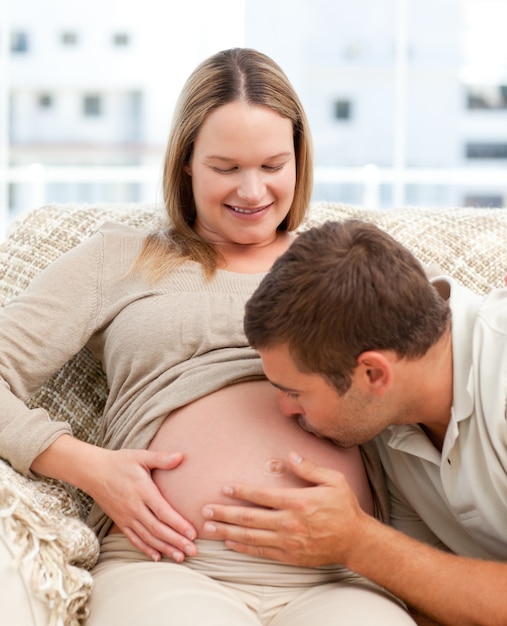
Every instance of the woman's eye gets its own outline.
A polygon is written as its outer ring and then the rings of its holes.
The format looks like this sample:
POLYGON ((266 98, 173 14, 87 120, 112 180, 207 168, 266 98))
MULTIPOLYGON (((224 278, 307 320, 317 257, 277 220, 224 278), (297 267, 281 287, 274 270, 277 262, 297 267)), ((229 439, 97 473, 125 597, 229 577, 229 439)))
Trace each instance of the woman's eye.
POLYGON ((211 168, 217 173, 224 174, 228 174, 233 172, 236 171, 237 168, 236 167, 228 168, 222 168, 215 167, 211 168))
POLYGON ((283 165, 279 165, 275 166, 266 165, 262 168, 268 171, 273 172, 280 171, 283 167, 283 165))
MULTIPOLYGON (((221 168, 216 166, 212 166, 212 170, 217 173, 222 174, 231 174, 238 171, 239 167, 235 166, 228 168, 221 168)), ((283 170, 283 165, 262 165, 262 169, 267 172, 277 172, 283 170)))

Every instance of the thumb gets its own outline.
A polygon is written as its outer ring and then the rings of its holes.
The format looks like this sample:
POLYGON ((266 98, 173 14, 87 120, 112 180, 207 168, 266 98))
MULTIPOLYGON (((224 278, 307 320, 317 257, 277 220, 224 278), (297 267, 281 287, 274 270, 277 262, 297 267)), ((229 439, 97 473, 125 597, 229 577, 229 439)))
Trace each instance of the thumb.
POLYGON ((291 469, 297 476, 308 482, 315 484, 334 484, 333 477, 340 473, 335 470, 332 470, 319 465, 312 461, 303 457, 294 451, 289 454, 289 461, 291 469))
POLYGON ((168 453, 167 451, 146 451, 147 455, 146 465, 151 469, 157 469, 170 470, 175 468, 183 461, 183 454, 179 452, 168 453))

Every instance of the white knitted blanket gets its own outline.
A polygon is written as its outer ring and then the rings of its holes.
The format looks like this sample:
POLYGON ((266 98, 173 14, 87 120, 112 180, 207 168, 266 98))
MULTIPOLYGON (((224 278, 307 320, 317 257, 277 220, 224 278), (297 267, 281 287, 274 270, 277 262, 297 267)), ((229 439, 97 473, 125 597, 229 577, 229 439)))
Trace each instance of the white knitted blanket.
POLYGON ((48 608, 48 626, 78 626, 88 615, 87 603, 92 586, 92 577, 88 570, 94 565, 98 556, 98 542, 96 536, 80 518, 81 511, 74 495, 59 483, 50 481, 34 482, 15 472, 5 461, 0 461, 0 531, 12 546, 14 558, 12 566, 17 569, 20 576, 28 576, 26 583, 35 597, 42 601, 48 608))

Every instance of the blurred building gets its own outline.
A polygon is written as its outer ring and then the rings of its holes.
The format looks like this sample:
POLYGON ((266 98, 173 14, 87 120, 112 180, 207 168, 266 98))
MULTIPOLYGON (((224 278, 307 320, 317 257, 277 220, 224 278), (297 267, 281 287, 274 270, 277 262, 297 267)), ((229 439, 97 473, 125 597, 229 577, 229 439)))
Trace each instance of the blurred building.
POLYGON ((9 164, 20 174, 10 178, 8 203, 13 213, 43 202, 160 201, 160 169, 174 103, 185 78, 200 60, 222 48, 241 44, 261 49, 279 62, 300 94, 310 119, 315 145, 317 180, 314 198, 388 206, 398 204, 506 206, 507 198, 507 44, 503 33, 507 18, 507 0, 228 0, 161 3, 156 0, 126 3, 115 0, 0 0, 8 5, 9 164), (30 167, 28 180, 19 173, 23 167, 30 167), (115 167, 119 175, 112 177, 110 167, 115 167))
POLYGON ((8 2, 9 74, 8 86, 9 160, 13 167, 30 167, 28 183, 10 183, 8 203, 13 211, 22 210, 41 201, 62 202, 125 201, 160 200, 160 171, 174 105, 184 81, 198 62, 222 46, 242 45, 243 39, 243 6, 233 0, 219 0, 211 4, 205 0, 196 0, 186 3, 162 3, 157 0, 130 2, 114 0, 16 0, 8 2), (104 168, 117 167, 123 180, 112 181, 104 168), (82 174, 82 167, 94 168, 87 174, 82 174), (216 17, 227 11, 228 20, 216 17))
POLYGON ((385 207, 396 203, 393 181, 399 173, 406 178, 404 202, 409 204, 507 206, 507 40, 504 34, 507 23, 507 2, 502 0, 319 0, 294 2, 290 0, 257 0, 246 3, 246 42, 272 55, 286 70, 304 101, 314 135, 317 166, 321 168, 345 168, 335 184, 316 184, 315 197, 361 203, 361 176, 356 182, 343 180, 347 174, 346 168, 366 166, 364 175, 373 181, 382 174, 382 168, 394 168, 384 176, 386 183, 379 185, 378 204, 385 207), (269 13, 269 29, 265 24, 269 13))

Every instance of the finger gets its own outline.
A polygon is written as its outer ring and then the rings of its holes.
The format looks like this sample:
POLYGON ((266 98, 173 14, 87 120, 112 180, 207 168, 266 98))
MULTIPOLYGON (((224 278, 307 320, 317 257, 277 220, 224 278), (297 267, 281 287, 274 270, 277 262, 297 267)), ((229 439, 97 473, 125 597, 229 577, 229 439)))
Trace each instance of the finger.
POLYGON ((288 563, 301 564, 308 558, 305 544, 296 534, 255 529, 217 523, 213 521, 204 523, 204 535, 213 540, 223 540, 226 546, 234 551, 265 558, 269 558, 288 563))
POLYGON ((306 481, 314 484, 315 485, 335 485, 342 479, 343 474, 338 471, 321 466, 295 452, 291 452, 289 455, 289 465, 294 474, 306 481))
POLYGON ((196 529, 186 519, 170 506, 168 502, 161 496, 145 502, 152 514, 151 520, 148 520, 150 531, 165 540, 170 532, 171 535, 175 530, 182 539, 186 541, 185 545, 187 545, 187 540, 194 541, 197 535, 196 529))
POLYGON ((131 525, 124 529, 125 534, 130 538, 130 534, 135 541, 135 545, 144 552, 151 557, 162 554, 178 562, 182 562, 186 556, 193 556, 197 553, 197 549, 194 543, 190 541, 171 528, 160 522, 151 514, 149 514, 148 521, 134 520, 131 525))
POLYGON ((225 540, 226 547, 234 551, 266 559, 274 560, 292 565, 311 567, 317 567, 334 562, 315 554, 307 550, 299 550, 299 551, 272 546, 254 545, 244 544, 240 542, 225 540))
MULTIPOLYGON (((155 541, 160 541, 163 546, 169 545, 176 547, 187 555, 193 555, 197 552, 193 542, 197 536, 196 530, 187 520, 171 507, 161 495, 153 500, 147 500, 146 505, 147 505, 146 512, 141 521, 150 537, 155 541)), ((167 547, 162 547, 162 550, 165 554, 167 547)), ((157 544, 157 549, 161 549, 157 544)))
POLYGON ((290 564, 296 564, 296 561, 291 554, 284 551, 277 547, 272 546, 254 545, 250 545, 230 540, 226 540, 225 543, 226 547, 236 552, 253 556, 265 559, 269 559, 290 564))
POLYGON ((207 538, 215 540, 226 540, 251 546, 279 547, 278 536, 276 532, 269 530, 226 524, 214 521, 206 521, 203 526, 203 533, 207 538))
MULTIPOLYGON (((245 501, 267 509, 288 509, 297 507, 298 500, 301 498, 305 488, 272 487, 268 488, 247 484, 240 484, 236 485, 229 485, 223 488, 222 492, 226 495, 232 498, 245 501)), ((244 509, 246 514, 248 514, 247 509, 252 509, 252 507, 233 507, 244 509)))
POLYGON ((149 558, 154 561, 157 562, 161 560, 161 553, 148 544, 141 540, 141 538, 131 529, 126 527, 121 529, 126 538, 129 540, 132 545, 143 553, 149 558))
POLYGON ((180 452, 169 453, 165 451, 145 451, 145 466, 151 470, 156 469, 170 470, 176 468, 183 461, 183 454, 180 452))
MULTIPOLYGON (((274 530, 281 526, 281 514, 275 510, 269 510, 252 507, 221 505, 207 505, 202 510, 203 516, 213 524, 213 522, 220 522, 231 525, 232 524, 247 528, 274 530)), ((210 524, 209 529, 213 528, 210 524)))
POLYGON ((305 494, 308 490, 320 485, 335 486, 342 484, 344 476, 341 472, 320 466, 308 459, 302 457, 293 451, 289 456, 289 467, 297 476, 310 483, 311 487, 294 489, 288 488, 260 488, 253 485, 230 485, 223 488, 223 493, 228 496, 267 508, 299 510, 305 504, 305 494))
POLYGON ((142 537, 130 528, 125 528, 124 533, 127 538, 132 544, 135 547, 148 556, 152 560, 156 562, 160 561, 163 554, 168 557, 179 563, 183 562, 185 558, 185 554, 173 546, 159 542, 155 538, 152 543, 148 543, 141 538, 142 537), (158 549, 154 548, 157 544, 158 549))
POLYGON ((205 522, 203 532, 205 537, 214 540, 223 540, 226 546, 234 551, 256 556, 273 559, 296 565, 319 566, 340 560, 334 557, 331 549, 335 541, 335 535, 329 542, 329 532, 324 536, 325 542, 319 535, 315 538, 312 531, 305 524, 290 516, 286 517, 279 515, 279 527, 272 530, 245 527, 223 523, 212 520, 205 522))

